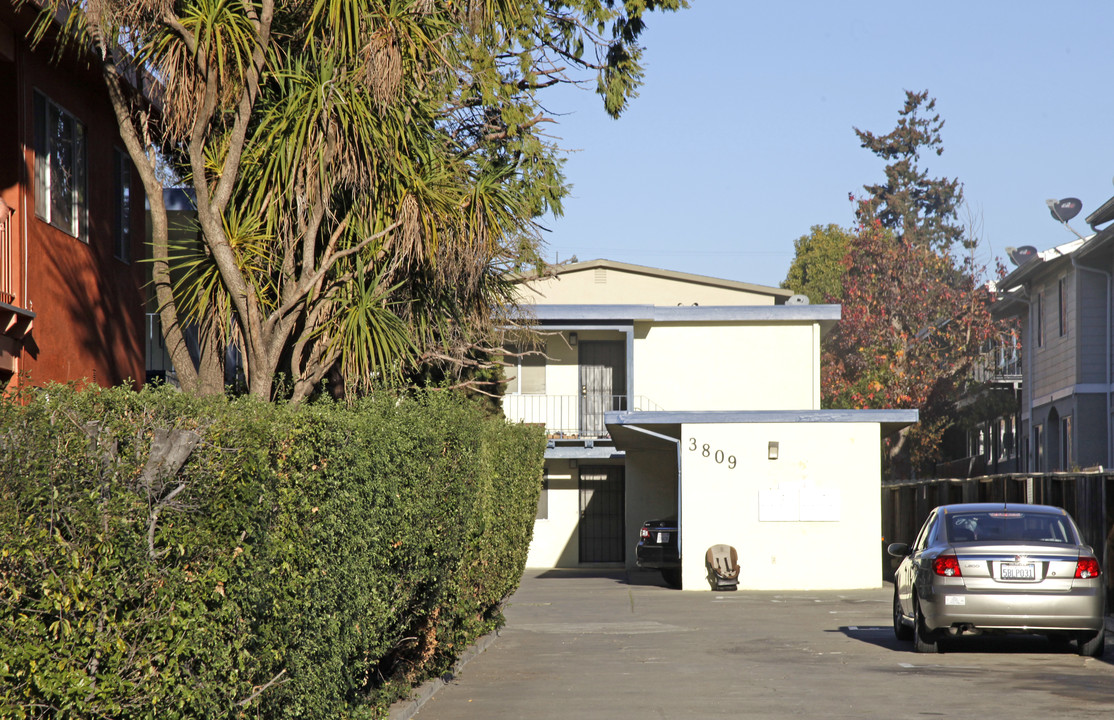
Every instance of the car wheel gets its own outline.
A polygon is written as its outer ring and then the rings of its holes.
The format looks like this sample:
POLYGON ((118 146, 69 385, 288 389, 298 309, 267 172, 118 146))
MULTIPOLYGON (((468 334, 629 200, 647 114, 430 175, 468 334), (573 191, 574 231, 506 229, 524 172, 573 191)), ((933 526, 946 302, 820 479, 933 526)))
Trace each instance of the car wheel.
POLYGON ((904 623, 897 586, 895 583, 893 606, 893 629, 897 640, 904 642, 911 641, 914 637, 914 633, 913 629, 904 623))
POLYGON ((913 596, 914 614, 914 650, 918 653, 936 653, 940 652, 940 647, 936 633, 927 629, 919 601, 915 595, 913 596))
POLYGON ((1093 636, 1089 637, 1085 635, 1081 636, 1077 639, 1077 646, 1079 655, 1087 657, 1099 658, 1103 657, 1105 649, 1105 631, 1101 630, 1093 636))
POLYGON ((662 577, 668 586, 675 589, 680 589, 682 585, 681 578, 681 572, 680 568, 667 568, 661 570, 662 577))

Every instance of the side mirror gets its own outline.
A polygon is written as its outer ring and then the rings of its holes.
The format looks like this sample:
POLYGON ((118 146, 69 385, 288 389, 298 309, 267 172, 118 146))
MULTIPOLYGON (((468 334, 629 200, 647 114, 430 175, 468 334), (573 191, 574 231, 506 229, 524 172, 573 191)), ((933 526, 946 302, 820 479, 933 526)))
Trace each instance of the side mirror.
POLYGON ((902 558, 908 555, 910 550, 908 543, 892 543, 887 548, 887 553, 894 557, 902 558))

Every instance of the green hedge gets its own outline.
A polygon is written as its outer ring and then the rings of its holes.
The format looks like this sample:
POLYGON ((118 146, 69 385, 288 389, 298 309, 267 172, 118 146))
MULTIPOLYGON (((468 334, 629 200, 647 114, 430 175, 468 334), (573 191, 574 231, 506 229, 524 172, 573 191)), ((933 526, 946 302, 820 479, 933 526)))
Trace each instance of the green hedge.
POLYGON ((352 408, 326 403, 295 407, 189 397, 169 390, 83 390, 57 387, 0 405, 0 717, 302 718, 381 717, 389 704, 414 683, 446 670, 466 646, 501 622, 500 604, 515 589, 524 564, 540 486, 544 439, 539 429, 506 424, 447 392, 369 399, 352 408))

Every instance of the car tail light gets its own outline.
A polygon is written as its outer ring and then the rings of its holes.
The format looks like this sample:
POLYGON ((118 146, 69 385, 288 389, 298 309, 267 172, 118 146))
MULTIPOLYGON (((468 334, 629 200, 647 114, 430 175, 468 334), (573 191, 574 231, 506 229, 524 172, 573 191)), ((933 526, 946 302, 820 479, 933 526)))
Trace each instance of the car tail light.
POLYGON ((1074 578, 1079 579, 1088 579, 1100 576, 1100 567, 1096 558, 1092 557, 1082 557, 1078 560, 1074 578))
POLYGON ((935 559, 933 565, 934 574, 949 577, 960 577, 961 573, 958 558, 954 555, 942 555, 935 559))
POLYGON ((650 536, 650 530, 646 527, 642 527, 640 530, 640 539, 648 539, 650 536))

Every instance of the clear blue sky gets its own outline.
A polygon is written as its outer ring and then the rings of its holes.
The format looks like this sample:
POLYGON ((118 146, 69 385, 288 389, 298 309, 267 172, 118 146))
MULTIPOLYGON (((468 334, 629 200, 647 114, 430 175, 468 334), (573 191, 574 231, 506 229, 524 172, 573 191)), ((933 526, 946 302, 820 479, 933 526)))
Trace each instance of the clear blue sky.
POLYGON ((959 178, 970 209, 981 223, 979 261, 1005 256, 1005 246, 1034 245, 1039 251, 1075 238, 1051 218, 1045 199, 1078 197, 1084 209, 1072 226, 1088 235, 1083 218, 1114 194, 1114 42, 1114 3, 1110 0, 1051 2, 982 0, 917 2, 887 0, 754 2, 739 0, 692 0, 692 8, 673 14, 652 14, 644 37, 647 82, 622 118, 611 121, 592 92, 564 90, 543 100, 552 112, 567 112, 552 132, 570 152, 565 171, 573 187, 562 218, 546 219, 546 258, 552 260, 603 258, 772 286, 783 281, 793 257, 793 242, 816 224, 854 225, 849 193, 882 179, 884 162, 860 146, 852 127, 883 134, 894 128, 907 90, 929 90, 944 121, 942 156, 922 156, 921 163, 933 177, 959 178))

